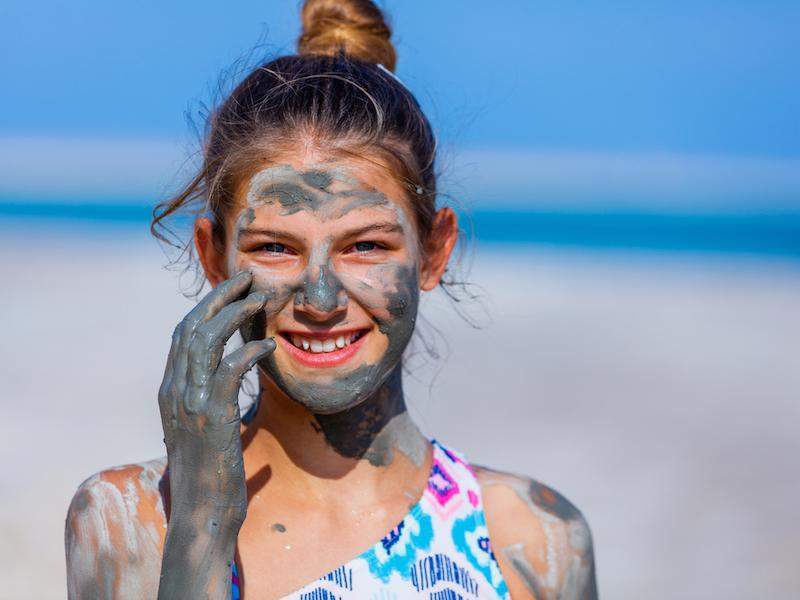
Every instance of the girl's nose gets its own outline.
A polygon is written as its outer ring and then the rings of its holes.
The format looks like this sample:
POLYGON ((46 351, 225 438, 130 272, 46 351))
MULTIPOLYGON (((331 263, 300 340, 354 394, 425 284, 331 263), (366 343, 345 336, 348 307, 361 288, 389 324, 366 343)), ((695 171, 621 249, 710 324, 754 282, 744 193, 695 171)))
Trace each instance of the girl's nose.
POLYGON ((347 305, 347 295, 341 283, 333 270, 329 266, 325 265, 319 267, 316 274, 308 279, 295 298, 295 305, 297 309, 318 320, 325 320, 345 310, 347 305))

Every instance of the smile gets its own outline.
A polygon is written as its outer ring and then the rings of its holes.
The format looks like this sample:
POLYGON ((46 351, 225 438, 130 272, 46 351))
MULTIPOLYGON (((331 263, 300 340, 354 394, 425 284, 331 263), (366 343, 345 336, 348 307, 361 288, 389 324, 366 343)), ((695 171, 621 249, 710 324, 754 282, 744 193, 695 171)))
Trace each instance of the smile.
POLYGON ((281 332, 278 338, 289 354, 299 362, 307 366, 318 367, 326 367, 339 365, 350 359, 360 348, 369 330, 364 328, 363 330, 343 332, 333 332, 325 334, 298 333, 292 332, 281 332))

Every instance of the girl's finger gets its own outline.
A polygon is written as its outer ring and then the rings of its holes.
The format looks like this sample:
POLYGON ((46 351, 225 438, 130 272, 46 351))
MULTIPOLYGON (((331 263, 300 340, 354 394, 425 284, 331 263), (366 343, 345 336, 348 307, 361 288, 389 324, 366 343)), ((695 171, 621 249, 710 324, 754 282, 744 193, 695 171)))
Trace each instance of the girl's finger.
POLYGON ((184 333, 190 335, 203 323, 209 320, 227 305, 241 297, 248 289, 252 281, 252 274, 248 271, 242 271, 231 278, 221 283, 207 294, 187 315, 183 321, 184 333))
POLYGON ((251 293, 247 298, 233 303, 225 307, 213 318, 198 327, 189 346, 188 355, 188 372, 190 385, 200 387, 205 386, 217 367, 222 356, 225 343, 242 325, 246 321, 262 309, 267 300, 267 295, 262 292, 251 293))
POLYGON ((214 376, 212 396, 215 400, 215 406, 209 410, 214 410, 219 416, 228 419, 233 416, 238 405, 238 394, 242 378, 258 361, 272 353, 276 347, 275 340, 268 339, 249 342, 223 358, 220 363, 214 376))
POLYGON ((173 335, 174 363, 173 369, 175 376, 181 380, 176 383, 180 385, 185 377, 187 370, 187 351, 196 329, 215 315, 224 307, 241 297, 249 288, 252 282, 252 274, 248 271, 242 271, 233 277, 221 283, 207 294, 185 317, 177 326, 173 335))

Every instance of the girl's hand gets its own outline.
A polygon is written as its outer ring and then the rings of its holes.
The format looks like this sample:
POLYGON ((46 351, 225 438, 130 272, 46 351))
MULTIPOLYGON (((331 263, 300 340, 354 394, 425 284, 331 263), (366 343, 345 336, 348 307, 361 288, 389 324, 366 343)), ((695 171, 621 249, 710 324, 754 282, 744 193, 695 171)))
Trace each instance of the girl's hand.
POLYGON ((248 272, 242 272, 213 289, 176 327, 159 396, 159 402, 168 458, 171 509, 162 565, 159 598, 226 598, 230 592, 230 566, 238 533, 246 515, 247 495, 240 437, 240 418, 238 394, 243 375, 276 347, 273 339, 252 341, 223 358, 224 345, 231 335, 249 319, 263 309, 267 296, 262 293, 252 293, 241 299, 251 287, 252 275, 248 272))

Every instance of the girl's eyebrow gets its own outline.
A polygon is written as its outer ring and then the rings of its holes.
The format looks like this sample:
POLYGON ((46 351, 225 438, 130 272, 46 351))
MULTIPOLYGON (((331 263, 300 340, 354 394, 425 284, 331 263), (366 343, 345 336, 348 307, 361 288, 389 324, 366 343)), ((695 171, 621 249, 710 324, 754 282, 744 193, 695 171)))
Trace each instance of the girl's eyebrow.
MULTIPOLYGON (((336 237, 356 237, 363 234, 375 231, 381 231, 389 233, 403 233, 404 229, 399 223, 390 221, 373 223, 365 226, 347 230, 336 237)), ((239 231, 239 237, 252 236, 265 236, 286 239, 298 240, 299 238, 293 233, 270 228, 246 228, 239 231)))
POLYGON ((375 231, 381 231, 389 233, 403 233, 404 229, 398 222, 393 222, 387 221, 385 222, 378 222, 363 227, 351 229, 344 232, 340 237, 356 237, 363 234, 375 231))
POLYGON ((246 228, 239 231, 239 237, 250 236, 264 236, 294 239, 298 239, 297 236, 289 232, 279 230, 272 228, 246 228))

